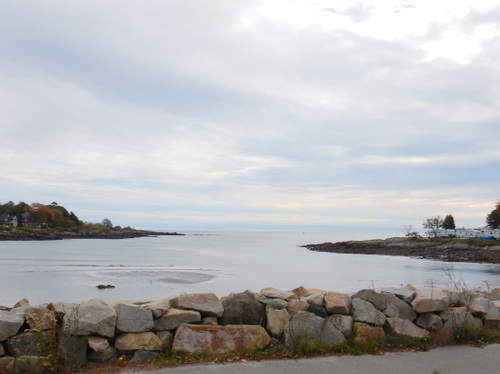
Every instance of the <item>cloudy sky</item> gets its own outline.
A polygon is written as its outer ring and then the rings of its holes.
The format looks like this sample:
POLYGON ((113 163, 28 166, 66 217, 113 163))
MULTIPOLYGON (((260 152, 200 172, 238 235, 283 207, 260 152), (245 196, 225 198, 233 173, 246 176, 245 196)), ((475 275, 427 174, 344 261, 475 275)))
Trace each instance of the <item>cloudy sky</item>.
POLYGON ((116 225, 161 229, 258 229, 403 231, 404 224, 419 229, 424 218, 452 213, 458 226, 483 226, 500 195, 500 1, 464 0, 380 0, 374 1, 328 0, 233 0, 124 1, 120 0, 18 0, 0 2, 0 162, 1 202, 60 203, 86 221, 99 222, 106 216, 116 225))

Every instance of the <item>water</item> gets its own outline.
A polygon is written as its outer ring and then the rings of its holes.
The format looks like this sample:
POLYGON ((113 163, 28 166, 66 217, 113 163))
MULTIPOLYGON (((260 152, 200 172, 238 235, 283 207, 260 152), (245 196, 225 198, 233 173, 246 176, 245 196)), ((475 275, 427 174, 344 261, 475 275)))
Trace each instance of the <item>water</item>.
POLYGON ((0 242, 0 305, 11 306, 25 296, 34 305, 54 301, 78 302, 94 298, 109 300, 156 300, 182 293, 213 292, 220 296, 247 290, 258 291, 266 287, 290 289, 300 286, 343 292, 354 292, 363 288, 395 287, 409 283, 419 287, 448 287, 452 285, 451 274, 455 281, 465 282, 469 288, 500 287, 500 265, 486 264, 448 263, 404 257, 338 254, 313 252, 301 247, 303 244, 379 238, 394 236, 369 233, 281 232, 222 232, 191 232, 184 236, 166 236, 117 240, 80 240, 13 242, 0 242), (97 290, 98 284, 115 285, 114 289, 97 290))

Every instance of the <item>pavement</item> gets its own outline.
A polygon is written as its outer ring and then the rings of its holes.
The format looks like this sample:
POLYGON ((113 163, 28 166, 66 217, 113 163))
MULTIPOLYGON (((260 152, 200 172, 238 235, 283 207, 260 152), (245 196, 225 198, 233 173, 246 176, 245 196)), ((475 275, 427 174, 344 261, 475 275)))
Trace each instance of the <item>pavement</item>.
POLYGON ((268 374, 302 374, 306 373, 323 374, 369 374, 390 374, 394 373, 403 374, 500 374, 500 344, 492 344, 482 348, 465 346, 453 346, 434 349, 426 352, 407 352, 387 353, 383 355, 345 356, 336 356, 302 359, 275 360, 252 362, 242 362, 222 364, 213 364, 191 365, 173 368, 167 368, 158 370, 138 371, 131 369, 126 369, 120 373, 140 374, 138 373, 151 374, 245 374, 249 373, 268 374))

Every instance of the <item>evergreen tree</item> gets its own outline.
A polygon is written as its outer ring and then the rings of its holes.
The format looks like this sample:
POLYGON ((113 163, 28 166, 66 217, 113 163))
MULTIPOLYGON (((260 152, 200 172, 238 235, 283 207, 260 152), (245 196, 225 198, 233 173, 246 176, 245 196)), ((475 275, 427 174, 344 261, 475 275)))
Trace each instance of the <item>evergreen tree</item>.
POLYGON ((456 228, 454 218, 451 214, 450 214, 446 216, 442 224, 442 227, 445 229, 454 229, 456 228))
POLYGON ((493 210, 487 215, 486 222, 489 227, 496 229, 500 227, 500 202, 499 200, 496 204, 496 208, 493 210))

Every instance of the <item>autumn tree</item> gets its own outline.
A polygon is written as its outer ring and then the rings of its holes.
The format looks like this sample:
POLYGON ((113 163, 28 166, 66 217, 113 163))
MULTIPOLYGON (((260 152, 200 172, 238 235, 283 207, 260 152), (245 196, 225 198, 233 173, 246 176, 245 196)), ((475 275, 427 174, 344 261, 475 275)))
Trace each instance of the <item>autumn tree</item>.
POLYGON ((451 214, 448 214, 445 218, 442 224, 442 227, 445 229, 454 229, 456 228, 454 218, 451 214))
POLYGON ((498 201, 494 210, 493 210, 487 215, 486 222, 489 227, 496 229, 500 227, 500 201, 498 201))

